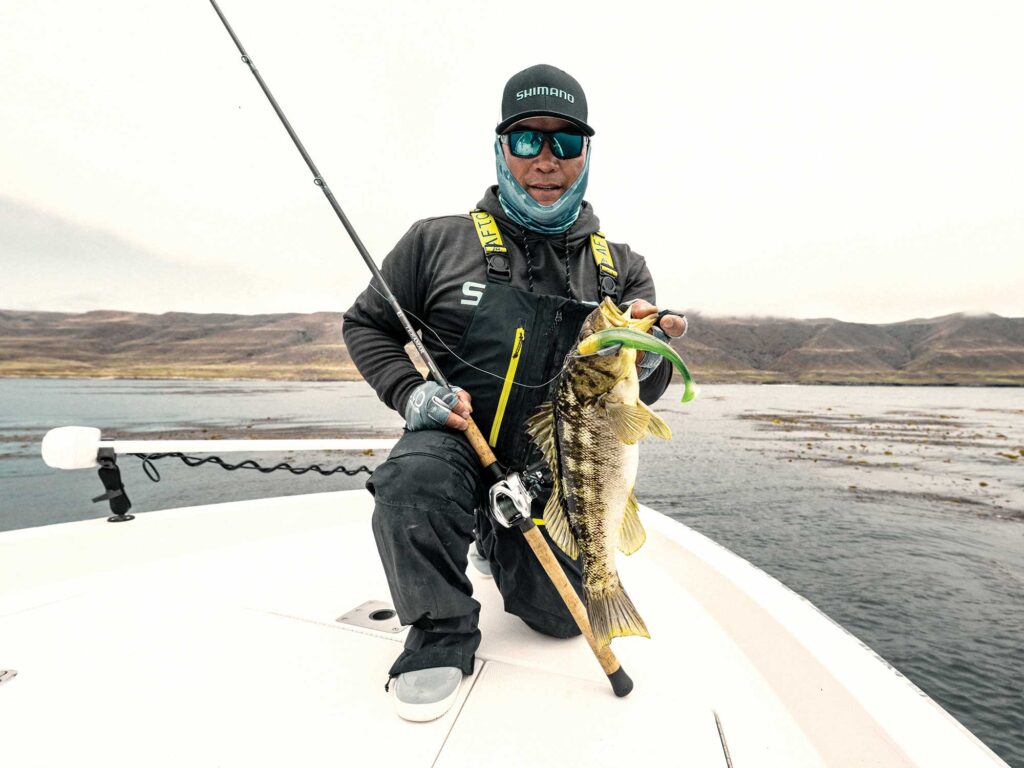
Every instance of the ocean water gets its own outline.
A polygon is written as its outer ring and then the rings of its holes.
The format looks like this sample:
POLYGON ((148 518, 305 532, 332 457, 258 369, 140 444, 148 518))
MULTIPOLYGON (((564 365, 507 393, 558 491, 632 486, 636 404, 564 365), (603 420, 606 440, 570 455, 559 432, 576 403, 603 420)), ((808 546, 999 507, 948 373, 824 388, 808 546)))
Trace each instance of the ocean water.
MULTIPOLYGON (((1024 763, 1024 389, 720 385, 704 387, 696 402, 680 405, 681 388, 674 385, 656 407, 675 432, 672 442, 644 441, 638 485, 639 499, 718 541, 796 590, 871 646, 1014 766, 1024 763)), ((94 470, 64 472, 48 469, 39 458, 39 441, 48 428, 73 424, 99 427, 107 437, 160 439, 166 437, 395 436, 402 424, 363 383, 0 380, 0 531, 107 515, 106 505, 89 501, 103 491, 94 470)), ((361 487, 366 477, 270 474, 205 466, 191 470, 172 458, 157 463, 162 482, 147 480, 137 459, 119 461, 134 512, 213 502, 361 487)), ((342 454, 259 455, 261 461, 375 466, 384 457, 342 454)))

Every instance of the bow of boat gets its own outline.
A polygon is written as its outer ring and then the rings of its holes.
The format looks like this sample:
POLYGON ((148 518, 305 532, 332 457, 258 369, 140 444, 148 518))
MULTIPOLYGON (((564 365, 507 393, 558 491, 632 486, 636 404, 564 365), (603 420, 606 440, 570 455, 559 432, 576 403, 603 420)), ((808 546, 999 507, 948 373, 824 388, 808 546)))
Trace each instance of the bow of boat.
POLYGON ((666 763, 708 766, 1004 765, 990 750, 870 649, 777 581, 708 539, 649 509, 641 510, 649 541, 635 556, 620 559, 620 571, 653 637, 617 639, 614 650, 637 685, 630 697, 616 699, 583 639, 557 640, 538 635, 504 612, 494 583, 470 569, 484 632, 475 674, 464 682, 457 706, 436 722, 415 725, 398 720, 383 685, 406 632, 392 620, 367 620, 367 602, 390 600, 369 527, 373 501, 363 490, 232 503, 146 513, 127 523, 78 522, 0 533, 0 671, 0 722, 4 722, 2 753, 4 766, 72 764, 101 760, 107 765, 264 765, 328 763, 428 766, 499 765, 666 763))

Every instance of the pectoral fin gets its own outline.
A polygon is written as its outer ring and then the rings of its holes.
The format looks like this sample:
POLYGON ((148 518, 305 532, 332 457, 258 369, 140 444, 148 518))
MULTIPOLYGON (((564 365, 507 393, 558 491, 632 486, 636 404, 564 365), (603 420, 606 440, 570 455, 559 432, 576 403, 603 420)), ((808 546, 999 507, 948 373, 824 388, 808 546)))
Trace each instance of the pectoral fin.
POLYGON ((610 420, 612 431, 621 442, 627 445, 635 444, 648 431, 651 413, 643 404, 631 405, 620 402, 605 401, 605 408, 610 420))
POLYGON ((673 437, 671 430, 665 421, 642 402, 639 402, 638 405, 647 410, 650 417, 648 428, 650 434, 661 439, 669 440, 673 437))
POLYGON ((574 559, 579 556, 579 549, 569 523, 561 490, 560 469, 554 422, 554 411, 552 402, 546 402, 540 406, 526 422, 526 430, 542 453, 549 467, 553 488, 544 510, 544 523, 550 538, 565 554, 574 559))
POLYGON ((625 514, 619 532, 619 548, 625 555, 630 555, 638 550, 646 540, 646 533, 639 518, 638 505, 634 492, 632 490, 627 501, 625 514))

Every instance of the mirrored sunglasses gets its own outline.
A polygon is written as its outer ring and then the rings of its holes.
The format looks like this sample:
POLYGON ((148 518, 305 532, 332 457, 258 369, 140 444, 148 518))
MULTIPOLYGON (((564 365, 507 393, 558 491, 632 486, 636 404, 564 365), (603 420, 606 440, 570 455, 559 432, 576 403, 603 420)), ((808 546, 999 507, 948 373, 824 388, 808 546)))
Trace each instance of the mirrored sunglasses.
POLYGON ((560 159, 571 159, 579 157, 582 153, 587 139, 582 133, 565 131, 547 132, 536 130, 517 130, 503 134, 502 138, 509 148, 512 155, 521 158, 534 158, 540 154, 546 139, 553 154, 560 159))

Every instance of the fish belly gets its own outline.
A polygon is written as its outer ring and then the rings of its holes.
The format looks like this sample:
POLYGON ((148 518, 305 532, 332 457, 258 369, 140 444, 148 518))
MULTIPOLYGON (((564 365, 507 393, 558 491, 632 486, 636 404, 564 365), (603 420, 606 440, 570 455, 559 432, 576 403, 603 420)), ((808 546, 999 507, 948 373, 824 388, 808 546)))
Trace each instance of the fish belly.
MULTIPOLYGON (((619 582, 615 560, 628 500, 632 493, 638 468, 639 446, 623 444, 614 432, 604 405, 598 402, 589 407, 571 393, 563 390, 563 397, 556 399, 555 404, 561 484, 567 517, 582 558, 584 597, 595 639, 600 646, 606 646, 613 637, 631 635, 649 636, 645 624, 619 582)), ((634 370, 633 375, 620 380, 606 398, 635 405, 638 395, 638 385, 634 370)))
POLYGON ((608 645, 613 637, 632 635, 649 636, 645 624, 619 581, 615 560, 627 502, 635 482, 639 452, 638 445, 627 446, 615 439, 609 425, 605 430, 599 427, 601 420, 595 419, 589 430, 579 430, 580 442, 563 454, 563 483, 570 522, 583 559, 583 577, 584 597, 594 637, 600 647, 608 645))

